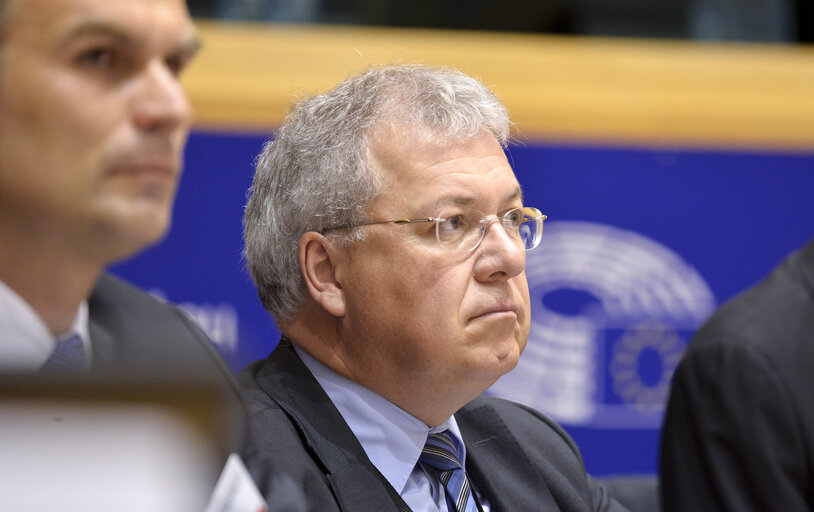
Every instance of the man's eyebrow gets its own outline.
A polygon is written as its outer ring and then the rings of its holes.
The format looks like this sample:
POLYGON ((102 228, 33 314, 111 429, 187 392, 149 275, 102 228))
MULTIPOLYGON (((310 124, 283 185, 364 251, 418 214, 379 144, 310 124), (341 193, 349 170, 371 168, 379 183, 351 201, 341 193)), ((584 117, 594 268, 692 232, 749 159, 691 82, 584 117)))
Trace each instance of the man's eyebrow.
POLYGON ((69 43, 84 36, 104 36, 113 38, 118 40, 124 44, 134 44, 135 42, 130 34, 124 29, 105 21, 99 20, 86 20, 72 27, 61 37, 59 42, 64 45, 69 43))
POLYGON ((188 60, 195 56, 200 51, 203 46, 203 42, 195 31, 193 29, 185 35, 179 42, 175 51, 180 54, 184 59, 188 60))
POLYGON ((451 205, 460 206, 470 206, 475 203, 475 198, 471 196, 458 196, 449 195, 447 196, 443 196, 438 199, 433 203, 433 207, 437 208, 439 207, 451 205))
MULTIPOLYGON (((135 46, 139 43, 124 27, 120 27, 115 24, 102 20, 86 20, 69 29, 60 40, 61 45, 65 45, 84 36, 100 36, 109 37, 116 40, 123 45, 131 45, 135 46)), ((183 58, 190 59, 200 50, 203 45, 202 41, 194 30, 191 30, 181 38, 171 53, 175 53, 180 54, 183 58)))
POLYGON ((505 196, 504 201, 505 202, 510 202, 516 199, 520 199, 522 203, 523 196, 522 191, 519 185, 515 188, 515 189, 505 196))
MULTIPOLYGON (((447 195, 439 198, 431 205, 431 208, 436 209, 446 206, 459 206, 470 207, 476 203, 477 201, 475 196, 465 195, 447 195)), ((522 189, 518 186, 505 196, 504 195, 503 203, 507 203, 519 199, 522 201, 522 189)))

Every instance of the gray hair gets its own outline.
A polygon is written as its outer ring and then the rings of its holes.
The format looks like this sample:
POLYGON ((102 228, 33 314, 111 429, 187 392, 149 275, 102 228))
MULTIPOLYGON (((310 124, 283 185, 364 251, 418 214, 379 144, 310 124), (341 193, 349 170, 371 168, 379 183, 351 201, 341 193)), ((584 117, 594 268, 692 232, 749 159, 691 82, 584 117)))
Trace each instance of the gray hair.
MULTIPOLYGON (((323 232, 332 227, 359 224, 367 219, 368 207, 386 186, 385 178, 371 165, 370 146, 374 131, 387 127, 425 131, 436 137, 449 140, 473 138, 485 131, 492 134, 503 147, 507 145, 510 125, 506 110, 494 94, 478 81, 454 69, 404 65, 374 67, 345 80, 332 90, 306 98, 295 105, 277 132, 275 139, 266 143, 257 159, 255 173, 244 217, 245 260, 261 301, 280 327, 290 322, 304 302, 307 291, 298 265, 298 243, 303 234, 310 231, 323 232)), ((361 229, 346 229, 327 234, 338 244, 350 243, 363 238, 361 229)))

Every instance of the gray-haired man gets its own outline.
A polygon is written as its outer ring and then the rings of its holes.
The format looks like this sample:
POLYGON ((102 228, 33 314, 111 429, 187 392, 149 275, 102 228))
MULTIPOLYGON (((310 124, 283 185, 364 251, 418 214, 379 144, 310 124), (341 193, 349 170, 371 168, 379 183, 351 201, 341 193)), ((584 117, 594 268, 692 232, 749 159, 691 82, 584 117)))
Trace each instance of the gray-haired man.
POLYGON ((246 258, 261 299, 283 332, 283 339, 268 359, 251 364, 239 377, 247 395, 253 446, 245 455, 250 471, 258 473, 272 460, 288 460, 288 472, 302 484, 314 510, 553 510, 576 511, 622 510, 587 474, 576 446, 559 426, 539 412, 481 394, 516 364, 529 336, 530 304, 524 269, 526 251, 538 245, 545 216, 524 204, 521 189, 503 151, 510 130, 505 108, 481 83, 455 70, 404 66, 373 68, 298 104, 260 157, 245 217, 246 258))

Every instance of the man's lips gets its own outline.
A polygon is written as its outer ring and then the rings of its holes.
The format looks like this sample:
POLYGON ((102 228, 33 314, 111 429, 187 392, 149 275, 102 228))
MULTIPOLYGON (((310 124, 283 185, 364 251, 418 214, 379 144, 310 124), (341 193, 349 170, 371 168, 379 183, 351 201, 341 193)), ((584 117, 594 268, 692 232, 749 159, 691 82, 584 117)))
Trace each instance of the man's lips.
POLYGON ((500 303, 487 308, 479 312, 470 318, 473 319, 477 319, 508 314, 516 315, 519 308, 515 305, 511 303, 500 303))
POLYGON ((167 179, 171 179, 175 177, 177 173, 177 167, 173 164, 165 162, 142 162, 138 163, 130 163, 112 167, 112 175, 137 176, 154 177, 167 179))

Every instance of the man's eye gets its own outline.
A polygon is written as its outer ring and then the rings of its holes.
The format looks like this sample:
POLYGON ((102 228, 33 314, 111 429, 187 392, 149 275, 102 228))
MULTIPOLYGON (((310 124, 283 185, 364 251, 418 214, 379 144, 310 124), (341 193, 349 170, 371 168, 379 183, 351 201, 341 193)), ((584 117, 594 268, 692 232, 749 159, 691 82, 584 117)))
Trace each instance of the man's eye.
POLYGON ((92 48, 81 53, 79 56, 78 60, 80 64, 93 68, 111 68, 115 63, 115 53, 113 49, 102 47, 92 48))
POLYGON ((523 222, 524 216, 518 208, 507 213, 504 217, 505 221, 510 225, 514 227, 519 227, 522 222, 523 222))
POLYGON ((187 63, 185 59, 180 56, 170 56, 164 61, 167 67, 174 76, 179 76, 185 67, 187 63))
POLYGON ((446 216, 445 220, 441 224, 441 229, 450 232, 459 230, 464 228, 466 223, 464 216, 459 214, 459 215, 446 216))

